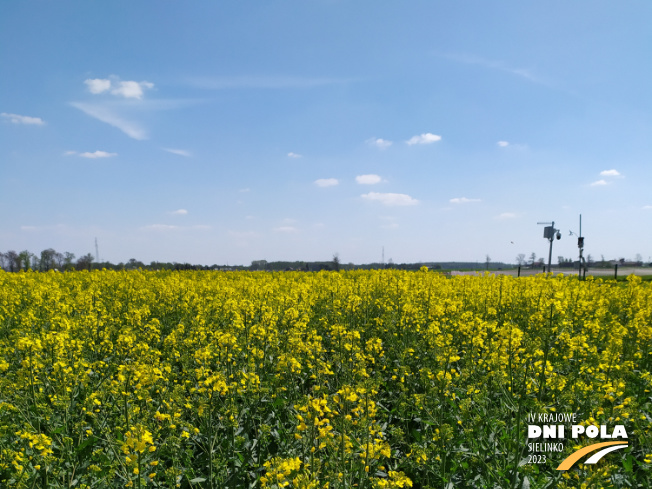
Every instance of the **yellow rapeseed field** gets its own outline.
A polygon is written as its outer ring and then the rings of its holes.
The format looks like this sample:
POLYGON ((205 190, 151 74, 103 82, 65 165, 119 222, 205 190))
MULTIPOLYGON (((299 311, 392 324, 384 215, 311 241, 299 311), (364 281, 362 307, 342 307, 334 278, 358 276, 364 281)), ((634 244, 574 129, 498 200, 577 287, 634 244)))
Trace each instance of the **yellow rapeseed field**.
POLYGON ((312 273, 99 271, 64 273, 0 273, 0 487, 5 488, 250 488, 545 488, 652 487, 651 395, 652 337, 652 287, 632 275, 626 283, 546 275, 524 278, 491 275, 448 277, 422 269, 419 273, 390 270, 312 273), (597 440, 566 441, 562 452, 530 464, 527 431, 529 414, 573 412, 586 425, 624 425, 629 448, 611 453, 595 465, 579 464, 567 471, 556 471, 557 464, 581 445, 597 440))

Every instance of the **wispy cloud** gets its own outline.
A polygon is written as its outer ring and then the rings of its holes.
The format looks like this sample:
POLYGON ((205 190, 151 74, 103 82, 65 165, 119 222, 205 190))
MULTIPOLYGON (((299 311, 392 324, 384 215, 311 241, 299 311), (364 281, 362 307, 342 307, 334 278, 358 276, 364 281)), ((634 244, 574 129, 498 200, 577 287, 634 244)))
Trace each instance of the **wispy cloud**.
POLYGON ((644 210, 652 210, 652 205, 646 205, 641 208, 644 210))
POLYGON ((147 132, 141 126, 134 122, 127 120, 116 114, 114 110, 109 106, 98 104, 93 104, 78 102, 72 102, 71 105, 88 115, 100 121, 117 128, 133 139, 139 140, 143 140, 147 139, 147 132))
POLYGON ((385 193, 371 192, 360 196, 365 200, 379 202, 387 206, 410 206, 418 204, 418 200, 406 194, 392 193, 385 193))
POLYGON ((461 197, 459 198, 453 198, 449 200, 450 203, 457 204, 471 203, 476 202, 480 202, 481 200, 482 199, 472 198, 461 197))
POLYGON ((474 65, 507 73, 522 78, 531 82, 548 86, 552 84, 550 82, 535 74, 531 70, 523 68, 514 68, 501 61, 497 61, 466 54, 452 54, 437 54, 437 56, 456 62, 470 65, 474 65))
POLYGON ((602 179, 600 180, 598 180, 591 183, 590 186, 604 186, 608 185, 608 182, 606 180, 602 179))
POLYGON ((179 210, 171 211, 170 214, 173 215, 187 215, 188 213, 189 212, 185 209, 177 209, 179 210))
POLYGON ((355 177, 355 179, 358 184, 367 185, 372 185, 380 183, 382 179, 379 175, 373 174, 366 174, 364 175, 360 175, 355 177))
POLYGON ((117 153, 112 153, 104 151, 98 151, 100 150, 93 152, 84 152, 79 154, 80 157, 93 159, 102 158, 106 158, 113 157, 117 156, 117 153))
POLYGON ((191 77, 187 79, 187 83, 197 88, 214 90, 247 88, 252 89, 291 89, 296 88, 303 89, 338 84, 343 84, 352 81, 351 79, 320 77, 273 76, 266 76, 225 76, 203 77, 191 77))
POLYGON ((507 151, 511 150, 518 151, 525 151, 529 149, 527 144, 509 142, 504 140, 500 140, 496 144, 499 148, 503 148, 507 150, 507 151))
POLYGON ((297 159, 302 157, 302 155, 297 153, 291 152, 290 151, 287 155, 288 157, 297 159))
POLYGON ((314 181, 315 184, 320 187, 328 187, 335 186, 339 184, 339 180, 334 178, 328 178, 324 179, 318 179, 314 181))
POLYGON ((43 125, 46 123, 42 119, 38 117, 34 117, 26 116, 10 113, 6 113, 2 112, 4 113, 0 113, 0 116, 14 124, 35 125, 43 125))
POLYGON ((514 219, 520 216, 516 213, 510 212, 505 212, 495 216, 495 219, 502 220, 514 219))
POLYGON ((442 140, 441 136, 430 133, 426 133, 414 136, 405 142, 409 145, 422 144, 429 144, 442 140))
POLYGON ((389 147, 394 143, 391 141, 380 138, 371 138, 366 141, 369 145, 385 151, 389 147))
POLYGON ((294 233, 299 232, 297 228, 293 226, 281 226, 273 229, 275 232, 286 233, 294 233))
POLYGON ((120 97, 137 99, 141 100, 144 94, 144 90, 154 88, 154 84, 147 81, 135 82, 137 81, 121 81, 117 76, 113 76, 108 79, 88 79, 84 82, 87 86, 90 93, 95 94, 101 94, 107 92, 120 97))
POLYGON ((612 170, 605 170, 600 172, 601 177, 602 176, 611 177, 617 177, 621 176, 620 172, 614 169, 610 169, 612 170))
POLYGON ((167 148, 161 148, 165 151, 176 155, 187 157, 191 157, 192 153, 186 150, 167 148))

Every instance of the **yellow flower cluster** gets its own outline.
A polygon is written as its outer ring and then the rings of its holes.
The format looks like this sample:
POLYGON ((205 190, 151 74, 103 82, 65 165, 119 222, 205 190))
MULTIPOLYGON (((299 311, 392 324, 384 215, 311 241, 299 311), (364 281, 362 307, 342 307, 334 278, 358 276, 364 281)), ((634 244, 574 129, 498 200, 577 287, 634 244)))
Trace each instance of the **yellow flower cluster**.
POLYGON ((78 487, 251 487, 258 483, 263 487, 481 487, 524 486, 543 487, 555 477, 559 487, 611 487, 625 480, 634 487, 652 487, 652 399, 652 286, 636 277, 620 282, 547 275, 523 278, 490 275, 449 277, 423 269, 416 273, 391 270, 326 273, 254 273, 106 271, 59 273, 0 273, 0 488, 68 487, 74 479, 78 487), (527 414, 548 412, 575 413, 584 424, 626 426, 629 449, 611 453, 594 466, 580 464, 561 478, 554 469, 574 446, 536 467, 524 463, 527 414))

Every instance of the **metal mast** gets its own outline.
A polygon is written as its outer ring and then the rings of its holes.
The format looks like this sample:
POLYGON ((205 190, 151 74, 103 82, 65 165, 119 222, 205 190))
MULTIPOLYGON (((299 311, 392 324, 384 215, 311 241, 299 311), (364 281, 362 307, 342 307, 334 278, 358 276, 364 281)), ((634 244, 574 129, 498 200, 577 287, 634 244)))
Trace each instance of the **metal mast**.
POLYGON ((554 238, 561 239, 561 234, 558 229, 554 229, 554 221, 550 222, 539 222, 536 224, 543 225, 547 225, 544 229, 544 238, 548 239, 550 243, 549 251, 548 266, 547 272, 551 272, 551 266, 552 246, 554 238))

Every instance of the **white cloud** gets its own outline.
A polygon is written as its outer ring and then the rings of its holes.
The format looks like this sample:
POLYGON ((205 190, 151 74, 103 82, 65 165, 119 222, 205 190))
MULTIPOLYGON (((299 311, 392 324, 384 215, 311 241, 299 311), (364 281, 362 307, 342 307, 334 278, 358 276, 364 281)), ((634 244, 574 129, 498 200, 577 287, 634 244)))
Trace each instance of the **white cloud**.
POLYGON ((239 190, 240 193, 246 193, 250 192, 250 188, 244 188, 239 190))
POLYGON ((329 187, 338 185, 339 183, 338 179, 332 178, 329 178, 325 179, 319 179, 314 181, 315 184, 320 187, 329 187))
POLYGON ((88 152, 80 153, 79 156, 81 157, 94 159, 99 158, 105 158, 117 156, 117 153, 111 153, 104 151, 97 151, 93 152, 88 152))
POLYGON ((297 228, 293 226, 281 226, 273 229, 276 232, 288 233, 292 233, 299 232, 297 228))
POLYGON ((450 203, 457 204, 469 203, 476 202, 480 202, 481 200, 482 199, 471 198, 471 199, 464 197, 460 197, 462 198, 453 198, 449 200, 450 203))
POLYGON ((66 151, 62 154, 65 156, 70 156, 78 154, 77 151, 76 151, 68 150, 70 151, 66 151))
POLYGON ((367 140, 368 145, 374 146, 382 150, 384 150, 388 148, 393 144, 392 141, 381 139, 383 138, 371 138, 367 140))
POLYGON ((380 176, 375 174, 366 174, 364 175, 355 176, 357 177, 355 179, 358 184, 367 185, 372 185, 380 183, 382 180, 380 176))
POLYGON ((601 176, 614 177, 621 176, 621 175, 617 170, 613 169, 609 170, 605 170, 601 172, 600 173, 601 176))
POLYGON ((510 143, 506 141, 498 141, 496 144, 500 147, 506 147, 510 145, 510 143))
POLYGON ((90 104, 78 102, 72 102, 71 105, 76 108, 82 111, 88 115, 119 129, 133 139, 142 140, 147 139, 147 132, 137 124, 126 120, 117 115, 108 107, 101 105, 90 104))
POLYGON ((513 219, 518 217, 518 214, 511 212, 504 212, 495 217, 495 218, 500 220, 513 219))
POLYGON ((377 201, 387 206, 406 206, 419 204, 417 200, 406 194, 392 193, 385 193, 371 192, 366 194, 360 195, 363 199, 371 201, 377 201))
POLYGON ((180 209, 170 212, 171 215, 187 215, 188 213, 189 212, 185 209, 180 209))
POLYGON ((41 118, 35 117, 26 116, 10 113, 4 113, 0 113, 3 118, 8 119, 12 123, 16 124, 35 125, 44 125, 45 123, 41 118))
POLYGON ((144 93, 144 89, 152 89, 154 86, 154 84, 146 81, 141 82, 131 81, 121 81, 117 83, 117 87, 113 88, 111 91, 112 94, 117 95, 128 98, 142 99, 144 93))
POLYGON ((302 156, 303 155, 292 152, 289 152, 287 156, 291 158, 301 158, 302 156))
POLYGON ((441 136, 430 133, 425 133, 420 135, 414 136, 405 142, 409 145, 422 144, 430 144, 441 140, 441 136))
POLYGON ((84 82, 87 86, 89 91, 93 94, 100 94, 109 91, 114 95, 129 98, 142 99, 144 93, 144 89, 151 89, 155 86, 153 83, 145 81, 140 82, 132 81, 120 81, 118 77, 111 77, 111 79, 88 79, 84 82))
POLYGON ((111 80, 107 79, 88 79, 83 82, 87 85, 89 91, 93 94, 99 94, 104 92, 110 90, 111 86, 111 80))
POLYGON ((652 205, 646 205, 641 208, 644 210, 652 210, 652 205))
POLYGON ((161 148, 165 151, 176 155, 187 157, 191 157, 193 155, 188 151, 179 149, 163 148, 161 148))
POLYGON ((596 181, 591 183, 590 186, 603 186, 608 185, 608 182, 603 179, 596 181))

